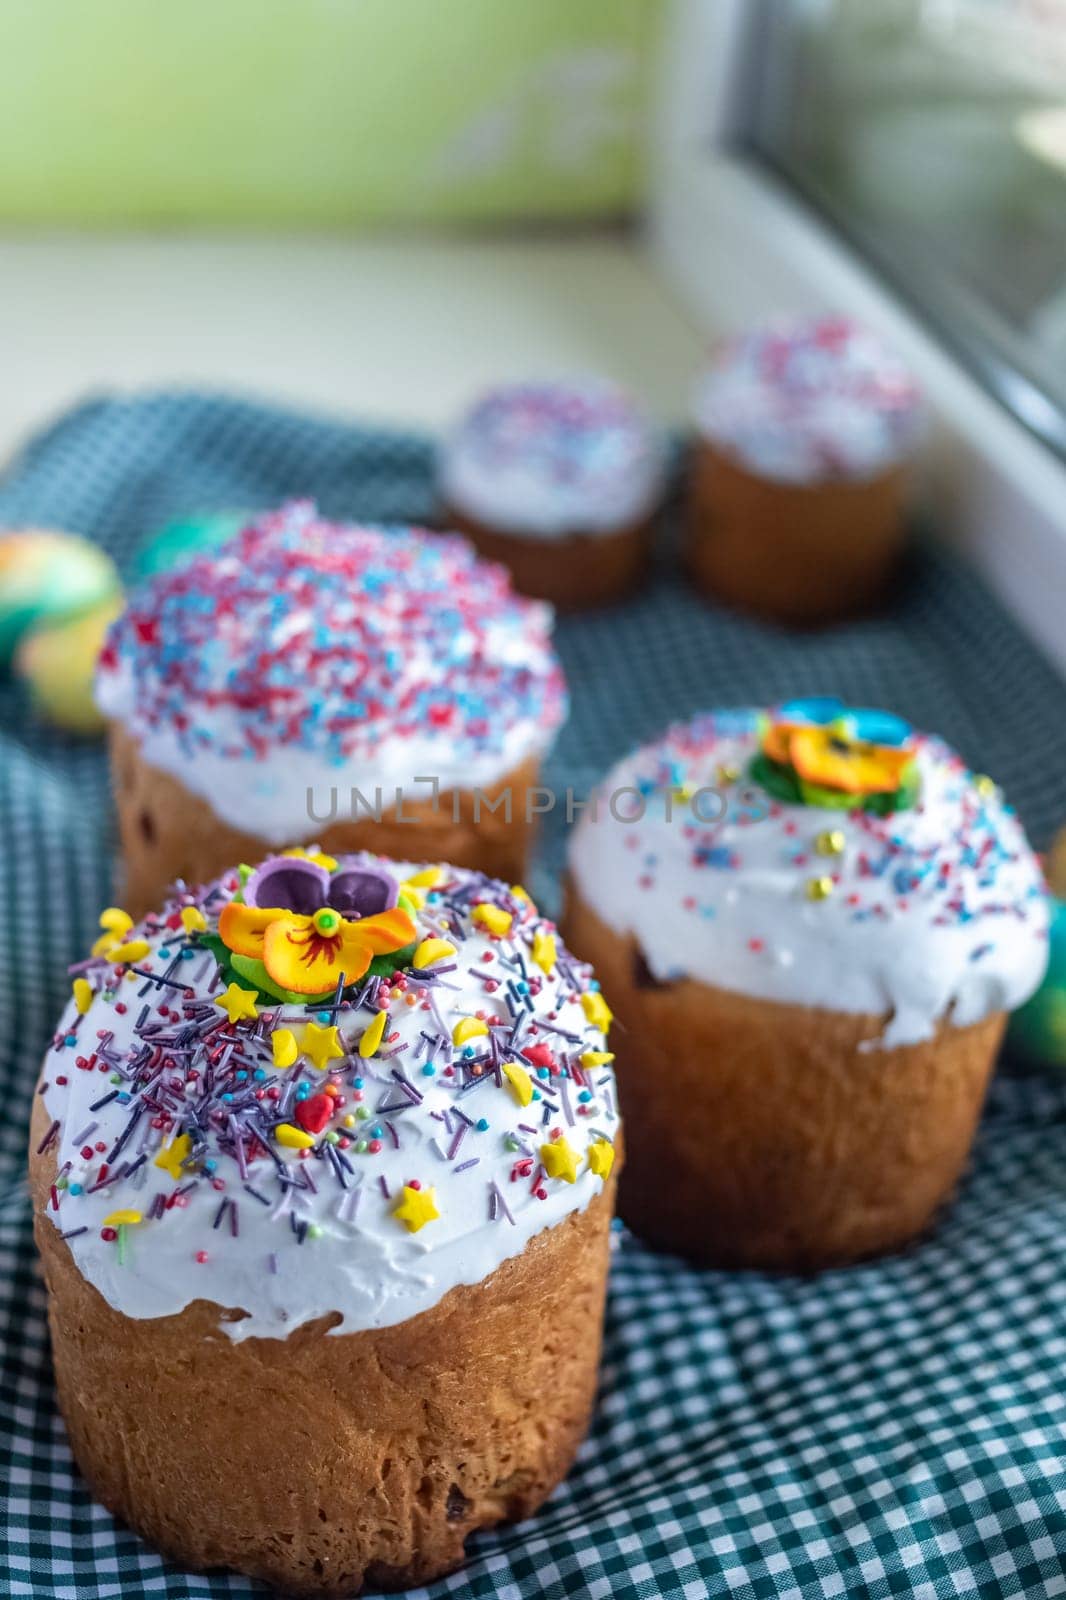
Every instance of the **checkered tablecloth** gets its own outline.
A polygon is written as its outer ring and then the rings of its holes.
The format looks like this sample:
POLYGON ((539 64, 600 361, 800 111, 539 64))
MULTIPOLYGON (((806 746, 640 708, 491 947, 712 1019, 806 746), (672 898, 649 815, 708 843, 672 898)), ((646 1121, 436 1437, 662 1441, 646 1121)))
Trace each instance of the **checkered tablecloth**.
MULTIPOLYGON (((569 1479, 533 1523, 474 1538, 466 1571, 419 1594, 522 1597, 735 1595, 745 1600, 832 1596, 1048 1596, 1066 1594, 1066 1082, 1000 1074, 959 1202, 931 1239, 899 1258, 810 1280, 700 1272, 652 1255, 620 1233, 611 1284, 602 1390, 593 1430, 569 1479)), ((553 758, 550 781, 582 791, 629 745, 696 708, 826 691, 885 706, 942 733, 1008 789, 1039 846, 1066 817, 1066 723, 1063 686, 974 577, 933 546, 920 546, 890 610, 875 620, 810 636, 785 636, 700 604, 675 578, 667 535, 653 586, 628 608, 562 623, 558 642, 574 691, 574 711, 553 758)), ((54 1399, 23 1177, 25 1127, 39 1058, 69 987, 64 968, 83 953, 109 892, 111 828, 103 753, 35 726, 14 689, 0 684, 0 1072, 8 1099, 0 1123, 0 1594, 52 1600, 156 1595, 188 1600, 261 1593, 240 1577, 190 1575, 166 1563, 91 1501, 72 1464, 54 1399)), ((143 531, 195 509, 268 505, 292 495, 314 495, 329 514, 415 521, 431 512, 429 442, 197 395, 87 403, 33 443, 0 480, 0 524, 62 525, 98 538, 124 563, 143 531)), ((551 905, 566 825, 550 816, 533 889, 551 905)))

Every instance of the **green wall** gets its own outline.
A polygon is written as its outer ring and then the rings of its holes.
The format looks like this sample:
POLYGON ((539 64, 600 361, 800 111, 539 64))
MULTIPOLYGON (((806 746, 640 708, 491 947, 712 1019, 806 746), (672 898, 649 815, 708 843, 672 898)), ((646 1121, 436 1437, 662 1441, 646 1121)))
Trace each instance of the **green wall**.
POLYGON ((627 210, 639 198, 647 97, 663 0, 0 0, 0 221, 177 223, 187 221, 326 224, 369 223, 410 219, 604 216, 627 210))

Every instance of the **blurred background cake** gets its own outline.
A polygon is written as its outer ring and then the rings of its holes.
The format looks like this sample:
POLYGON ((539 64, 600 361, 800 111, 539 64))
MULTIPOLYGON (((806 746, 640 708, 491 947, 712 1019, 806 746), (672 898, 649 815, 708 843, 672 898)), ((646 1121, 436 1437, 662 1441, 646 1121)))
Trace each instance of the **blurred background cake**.
POLYGON ((629 395, 602 379, 565 382, 533 382, 494 389, 482 397, 461 420, 442 448, 438 469, 443 521, 467 534, 481 553, 508 566, 519 591, 572 611, 618 600, 637 587, 648 560, 653 516, 664 492, 664 447, 629 395))
POLYGON ((715 353, 699 385, 695 402, 696 439, 690 474, 686 556, 692 577, 710 596, 772 620, 792 624, 824 623, 868 608, 883 596, 904 544, 907 467, 919 437, 922 412, 918 388, 905 367, 871 332, 837 316, 813 320, 773 323, 727 340, 715 353))

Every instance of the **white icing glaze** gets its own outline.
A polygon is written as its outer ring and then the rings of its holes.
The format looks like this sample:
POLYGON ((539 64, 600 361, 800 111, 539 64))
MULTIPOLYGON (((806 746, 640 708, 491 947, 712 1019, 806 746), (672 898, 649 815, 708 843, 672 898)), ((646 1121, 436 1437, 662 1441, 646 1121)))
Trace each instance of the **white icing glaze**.
POLYGON ((127 613, 115 624, 97 670, 96 697, 102 712, 134 735, 146 760, 207 800, 223 820, 276 845, 310 837, 329 820, 334 789, 340 818, 351 816, 353 787, 372 805, 378 787, 387 810, 401 788, 410 806, 430 797, 422 777, 435 779, 440 791, 492 785, 523 761, 548 750, 567 710, 565 684, 551 645, 551 609, 513 594, 504 568, 476 559, 467 541, 414 530, 328 523, 309 504, 297 503, 265 515, 222 549, 156 578, 131 595, 127 613))
MULTIPOLYGON (((271 1139, 274 1156, 250 1160, 247 1180, 267 1204, 247 1192, 233 1149, 220 1146, 216 1118, 224 1115, 216 1083, 202 1154, 177 1179, 153 1163, 161 1145, 175 1137, 205 1093, 207 1061, 202 1045, 183 1061, 201 1074, 196 1081, 176 1066, 161 1075, 175 1121, 160 1129, 145 1110, 118 1156, 110 1156, 112 1178, 128 1162, 147 1157, 133 1172, 89 1190, 141 1100, 102 1097, 136 1087, 112 1076, 108 1062, 125 1068, 153 1030, 172 1043, 189 1020, 180 988, 152 990, 97 960, 86 973, 96 993, 85 1015, 69 1003, 41 1073, 45 1108, 55 1122, 59 1208, 46 1214, 68 1239, 77 1267, 118 1311, 135 1318, 170 1315, 201 1298, 248 1314, 222 1324, 230 1338, 283 1337, 305 1321, 340 1312, 339 1333, 391 1325, 431 1308, 455 1285, 478 1283, 540 1232, 586 1206, 604 1185, 587 1161, 589 1147, 618 1133, 613 1076, 607 1064, 568 1077, 582 1052, 604 1050, 604 1033, 585 1016, 590 974, 558 945, 558 962, 548 976, 531 959, 532 937, 552 932, 528 902, 512 902, 501 884, 449 868, 449 877, 414 914, 419 938, 436 936, 454 915, 465 934, 433 991, 437 1012, 392 997, 383 1046, 364 1061, 357 1044, 377 1010, 367 1004, 338 1013, 339 1038, 351 1055, 320 1072, 303 1053, 286 1071, 274 1068, 268 1029, 236 1046, 266 1077, 229 1086, 245 1096, 258 1087, 270 1112, 270 1089, 304 1077, 318 1094, 332 1080, 346 1099, 329 1127, 354 1141, 380 1134, 380 1150, 336 1147, 352 1168, 346 1189, 326 1151, 305 1158, 271 1139), (423 1038, 478 1012, 500 1020, 501 1061, 519 1061, 532 1076, 538 1097, 523 1108, 512 1088, 489 1068, 483 1081, 461 1096, 445 1069, 486 1048, 486 1038, 427 1048, 423 1038), (414 1179, 434 1191, 440 1216, 411 1233, 394 1214, 405 1184, 414 1179), (471 924, 469 908, 483 898, 517 906, 511 934, 497 939, 471 924), (577 1181, 544 1175, 538 1150, 559 1128, 576 1156, 577 1181), (531 1011, 511 1050, 512 1018, 505 980, 489 993, 486 977, 521 982, 520 955, 530 980, 531 1011), (100 1234, 106 1218, 121 1209, 139 1210, 144 1220, 124 1227, 123 1250, 100 1234), (562 1073, 541 1076, 522 1050, 547 1045, 562 1073), (150 1217, 154 1196, 169 1200, 188 1185, 182 1204, 150 1217), (280 1173, 313 1179, 315 1191, 283 1187, 280 1173), (363 1108, 372 1114, 349 1131, 340 1120, 363 1108), (509 1214, 490 1215, 494 1183, 509 1214), (289 1212, 315 1230, 300 1242, 289 1212), (109 1061, 79 1068, 103 1044, 109 1061), (389 1075, 401 1068, 419 1100, 389 1075), (231 1232, 232 1212, 219 1207, 236 1200, 239 1233, 231 1232), (125 1016, 103 991, 114 982, 125 1016), (182 1010, 182 1018, 160 1016, 159 1004, 182 1010), (421 1070, 430 1054, 437 1070, 430 1077, 421 1070), (544 1199, 532 1193, 537 1172, 544 1199)), ((207 950, 174 960, 184 933, 154 928, 144 924, 151 954, 135 963, 143 971, 179 971, 220 1030, 213 1044, 228 1044, 233 1031, 212 998, 222 992, 207 950)), ((259 1014, 297 1033, 318 1013, 261 999, 259 1014)), ((385 865, 400 879, 422 869, 361 855, 342 859, 342 865, 385 865)), ((221 894, 203 899, 211 928, 236 879, 221 894)), ((410 980, 407 993, 424 996, 428 990, 410 980)), ((239 1021, 240 1034, 257 1025, 239 1021)))
POLYGON ((754 711, 716 713, 676 729, 619 763, 601 786, 596 816, 584 815, 571 838, 570 871, 580 896, 614 931, 633 934, 656 979, 691 977, 720 988, 778 1002, 888 1017, 881 1043, 900 1046, 930 1037, 942 1017, 962 1026, 1019 1005, 1037 988, 1046 966, 1048 917, 1040 870, 1016 818, 997 794, 983 794, 960 760, 938 740, 916 735, 922 794, 917 807, 887 816, 778 802, 745 776, 758 747, 754 711), (714 795, 694 802, 666 802, 675 787, 690 791, 716 787, 729 805, 723 821, 714 795), (817 851, 818 837, 830 830, 843 834, 843 853, 828 858, 817 851), (808 898, 809 881, 827 874, 835 880, 826 899, 808 898), (618 821, 607 802, 614 793, 616 813, 632 816, 643 800, 645 815, 639 821, 618 821), (721 771, 734 769, 741 777, 722 784, 721 771), (636 787, 641 795, 617 797, 617 791, 636 787))
POLYGON ((695 414, 698 429, 710 442, 756 474, 774 480, 809 485, 840 478, 861 480, 873 477, 907 459, 921 434, 923 415, 920 392, 905 366, 869 331, 837 317, 812 322, 783 322, 752 330, 727 342, 719 349, 696 389, 695 414))
MULTIPOLYGON (((307 841, 333 821, 362 820, 379 799, 383 812, 397 808, 410 817, 412 807, 430 801, 434 793, 428 779, 436 780, 438 794, 481 787, 487 790, 531 756, 542 757, 554 743, 555 724, 539 726, 525 718, 502 730, 496 749, 470 749, 466 755, 450 741, 429 734, 392 738, 386 734, 367 754, 341 761, 310 751, 279 744, 256 756, 240 752, 220 753, 218 738, 192 753, 172 725, 145 726, 137 714, 137 700, 125 666, 98 676, 95 699, 106 716, 139 733, 140 754, 148 764, 179 779, 185 788, 208 802, 218 818, 279 848, 296 839, 307 841)), ((228 713, 220 707, 211 717, 219 732, 228 713)), ((445 803, 442 818, 450 814, 445 803)))
POLYGON ((439 466, 441 493, 447 505, 491 528, 530 538, 558 539, 571 534, 606 535, 648 516, 662 492, 665 465, 663 447, 626 393, 599 379, 588 379, 567 384, 531 383, 491 391, 467 414, 442 448, 439 466))

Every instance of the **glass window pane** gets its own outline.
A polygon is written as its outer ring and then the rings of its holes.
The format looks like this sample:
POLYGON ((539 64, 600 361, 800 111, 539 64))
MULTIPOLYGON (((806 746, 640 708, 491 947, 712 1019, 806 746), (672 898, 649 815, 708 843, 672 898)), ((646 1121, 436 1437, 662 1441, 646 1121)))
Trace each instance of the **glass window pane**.
POLYGON ((1066 454, 1066 22, 1065 0, 766 0, 753 33, 751 147, 840 227, 1032 429, 1066 454))

